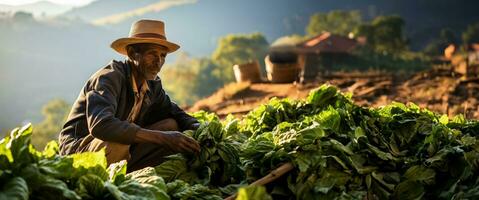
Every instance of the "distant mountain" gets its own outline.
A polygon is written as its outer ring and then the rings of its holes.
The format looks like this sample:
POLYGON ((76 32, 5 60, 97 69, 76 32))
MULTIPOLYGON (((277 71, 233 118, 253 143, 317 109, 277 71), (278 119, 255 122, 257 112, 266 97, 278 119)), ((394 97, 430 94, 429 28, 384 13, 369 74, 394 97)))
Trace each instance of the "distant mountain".
POLYGON ((65 5, 57 4, 47 1, 40 1, 34 3, 15 6, 5 5, 0 4, 0 12, 9 12, 13 13, 18 11, 22 11, 32 13, 34 16, 39 17, 53 16, 56 15, 63 13, 71 9, 73 7, 69 5, 65 5))
POLYGON ((218 38, 229 33, 248 33, 258 31, 264 33, 270 42, 282 36, 292 34, 303 34, 310 17, 314 12, 326 12, 337 9, 346 10, 360 10, 365 20, 369 20, 379 15, 399 15, 406 20, 406 32, 410 40, 410 45, 413 50, 418 50, 424 47, 442 28, 447 27, 456 30, 458 35, 469 24, 479 21, 479 14, 476 9, 479 5, 479 1, 471 0, 459 0, 455 1, 449 0, 362 0, 302 0, 298 1, 284 0, 198 0, 196 3, 173 7, 159 11, 145 12, 141 15, 132 15, 131 12, 159 2, 173 1, 175 0, 124 0, 120 1, 112 0, 98 0, 83 7, 73 9, 62 16, 75 17, 91 22, 110 16, 123 16, 120 20, 116 20, 114 24, 107 25, 110 29, 121 30, 128 30, 131 23, 139 18, 150 18, 161 19, 165 21, 168 35, 183 45, 182 49, 194 55, 207 56, 214 50, 218 38))
POLYGON ((104 28, 81 23, 76 23, 68 25, 35 21, 26 21, 0 20, 0 43, 2 47, 0 51, 0 108, 1 112, 0 121, 0 128, 3 132, 12 127, 24 121, 37 122, 41 120, 41 107, 49 101, 55 98, 61 98, 73 102, 83 85, 90 75, 113 59, 121 60, 123 56, 114 52, 109 46, 113 39, 120 37, 120 35, 104 28))
POLYGON ((142 7, 137 8, 126 12, 117 13, 112 15, 107 16, 98 18, 90 22, 96 25, 102 25, 117 24, 122 22, 127 19, 135 17, 141 17, 146 14, 153 12, 157 13, 177 6, 183 6, 189 4, 193 4, 197 2, 197 0, 164 0, 142 7))
POLYGON ((127 35, 132 22, 141 18, 151 18, 164 20, 166 24, 166 30, 168 38, 178 42, 182 46, 181 50, 189 53, 194 56, 209 56, 216 46, 217 40, 221 37, 231 33, 242 33, 263 32, 270 42, 284 35, 296 33, 303 34, 310 15, 324 7, 315 0, 304 0, 293 2, 289 0, 265 0, 261 1, 249 0, 238 1, 232 0, 207 0, 187 1, 182 5, 172 6, 166 9, 151 9, 152 5, 169 2, 180 2, 176 0, 165 0, 161 1, 143 0, 136 1, 130 0, 124 0, 118 3, 112 4, 112 0, 99 0, 85 6, 73 9, 61 16, 72 19, 76 18, 93 23, 121 15, 123 19, 110 25, 106 23, 105 27, 127 35), (146 11, 142 15, 132 14, 135 10, 146 11))
POLYGON ((131 10, 149 5, 160 1, 158 0, 120 0, 122 1, 116 0, 96 0, 84 6, 74 8, 68 12, 65 13, 61 16, 63 17, 75 19, 73 18, 80 18, 86 21, 91 21, 100 18, 120 13, 127 12, 131 10))

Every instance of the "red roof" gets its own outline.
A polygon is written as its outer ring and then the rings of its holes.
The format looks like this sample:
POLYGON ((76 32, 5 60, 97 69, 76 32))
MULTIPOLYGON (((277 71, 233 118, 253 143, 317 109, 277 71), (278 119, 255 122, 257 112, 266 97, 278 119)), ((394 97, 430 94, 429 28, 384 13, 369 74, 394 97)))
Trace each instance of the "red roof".
POLYGON ((297 50, 300 52, 310 53, 311 52, 318 53, 322 52, 333 53, 346 53, 351 51, 358 43, 353 39, 338 35, 335 35, 328 32, 325 32, 297 45, 297 50))

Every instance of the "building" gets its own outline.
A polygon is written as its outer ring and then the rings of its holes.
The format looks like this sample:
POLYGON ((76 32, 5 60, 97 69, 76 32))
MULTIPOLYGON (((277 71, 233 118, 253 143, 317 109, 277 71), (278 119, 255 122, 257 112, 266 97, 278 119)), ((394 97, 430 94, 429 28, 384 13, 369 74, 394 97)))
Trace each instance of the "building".
POLYGON ((300 56, 300 60, 303 60, 302 78, 306 80, 310 79, 314 79, 319 73, 324 72, 332 71, 338 65, 349 57, 351 52, 357 45, 357 41, 353 39, 346 37, 326 32, 296 45, 296 51, 300 56))
POLYGON ((270 57, 272 61, 283 62, 298 62, 301 69, 301 80, 312 80, 322 73, 326 73, 333 70, 343 62, 347 60, 351 57, 351 51, 359 44, 356 40, 343 36, 332 34, 328 32, 325 32, 293 46, 278 46, 270 48, 270 57))

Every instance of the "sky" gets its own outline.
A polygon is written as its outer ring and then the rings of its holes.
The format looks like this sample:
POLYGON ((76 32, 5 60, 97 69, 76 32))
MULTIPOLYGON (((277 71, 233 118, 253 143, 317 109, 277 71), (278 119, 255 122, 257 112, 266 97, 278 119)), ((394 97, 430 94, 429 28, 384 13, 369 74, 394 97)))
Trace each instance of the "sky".
MULTIPOLYGON (((77 6, 84 5, 94 0, 46 0, 57 4, 70 5, 77 6)), ((0 4, 9 5, 14 5, 12 6, 26 4, 37 2, 40 1, 46 1, 44 0, 0 0, 0 4)))

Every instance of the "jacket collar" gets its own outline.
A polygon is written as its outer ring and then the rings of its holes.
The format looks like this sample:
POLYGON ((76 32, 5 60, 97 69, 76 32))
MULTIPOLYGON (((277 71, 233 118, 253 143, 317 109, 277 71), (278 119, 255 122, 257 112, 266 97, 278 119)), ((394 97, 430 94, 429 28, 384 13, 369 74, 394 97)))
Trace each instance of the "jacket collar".
POLYGON ((131 81, 133 92, 137 95, 141 93, 147 93, 149 91, 149 87, 146 80, 143 80, 143 81, 140 86, 137 85, 136 78, 134 74, 132 72, 131 77, 131 81))
MULTIPOLYGON (((126 60, 124 61, 125 67, 125 74, 127 81, 129 87, 128 87, 133 94, 138 94, 139 90, 138 86, 137 86, 135 77, 132 72, 132 67, 128 60, 126 60)), ((144 80, 141 86, 141 88, 142 92, 149 93, 150 91, 150 87, 148 83, 148 81, 144 80)))

